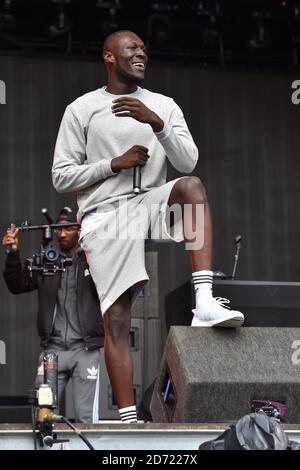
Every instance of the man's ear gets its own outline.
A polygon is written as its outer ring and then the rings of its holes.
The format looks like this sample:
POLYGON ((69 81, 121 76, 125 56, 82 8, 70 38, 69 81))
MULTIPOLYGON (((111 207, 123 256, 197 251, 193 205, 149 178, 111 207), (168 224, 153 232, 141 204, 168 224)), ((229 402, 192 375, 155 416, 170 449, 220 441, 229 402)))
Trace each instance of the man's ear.
POLYGON ((109 64, 113 64, 115 61, 115 59, 112 53, 113 52, 107 51, 105 51, 103 55, 103 59, 105 63, 109 64))

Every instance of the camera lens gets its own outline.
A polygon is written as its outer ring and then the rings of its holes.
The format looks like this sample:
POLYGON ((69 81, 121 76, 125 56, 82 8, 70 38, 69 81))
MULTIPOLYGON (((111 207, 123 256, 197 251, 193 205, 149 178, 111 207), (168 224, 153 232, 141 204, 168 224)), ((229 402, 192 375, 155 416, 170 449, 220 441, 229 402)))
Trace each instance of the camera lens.
POLYGON ((46 257, 48 261, 52 262, 57 261, 59 257, 59 253, 57 252, 55 248, 51 247, 49 247, 49 248, 45 250, 45 257, 46 257))

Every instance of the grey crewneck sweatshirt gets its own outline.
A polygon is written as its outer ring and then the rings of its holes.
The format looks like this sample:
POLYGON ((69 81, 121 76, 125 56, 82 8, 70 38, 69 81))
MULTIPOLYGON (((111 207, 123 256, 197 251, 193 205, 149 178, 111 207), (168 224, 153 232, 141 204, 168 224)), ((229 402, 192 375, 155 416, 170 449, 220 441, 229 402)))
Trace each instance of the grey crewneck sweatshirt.
POLYGON ((97 208, 104 211, 108 209, 109 205, 115 203, 120 199, 133 196, 133 169, 124 170, 115 174, 111 169, 111 160, 123 154, 134 145, 141 145, 147 147, 150 157, 145 167, 142 168, 142 191, 146 191, 166 183, 167 169, 166 157, 176 169, 183 173, 191 173, 195 166, 198 158, 198 151, 186 124, 182 111, 172 99, 161 94, 151 92, 140 87, 133 93, 126 95, 137 98, 158 115, 164 122, 164 128, 159 133, 154 133, 150 125, 141 123, 130 117, 117 117, 111 112, 112 101, 121 96, 108 93, 104 87, 81 96, 66 108, 59 131, 56 144, 52 171, 53 183, 57 191, 63 193, 76 191, 79 209, 78 216, 79 223, 83 214, 97 208))

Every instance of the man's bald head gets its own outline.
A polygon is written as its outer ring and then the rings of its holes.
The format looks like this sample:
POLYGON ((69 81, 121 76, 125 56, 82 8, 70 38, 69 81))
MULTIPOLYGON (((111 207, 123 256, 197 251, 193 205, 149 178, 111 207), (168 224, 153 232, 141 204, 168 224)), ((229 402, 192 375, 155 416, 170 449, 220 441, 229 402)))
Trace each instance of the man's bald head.
POLYGON ((115 83, 120 82, 128 84, 131 86, 139 84, 143 82, 145 69, 148 61, 147 53, 145 45, 140 37, 133 32, 128 30, 120 30, 109 35, 106 39, 103 46, 103 59, 108 75, 111 86, 111 80, 115 83))
POLYGON ((112 33, 105 39, 102 52, 103 56, 106 51, 111 52, 113 52, 113 50, 117 42, 123 37, 129 35, 127 34, 136 36, 136 34, 131 31, 127 30, 120 30, 112 33))

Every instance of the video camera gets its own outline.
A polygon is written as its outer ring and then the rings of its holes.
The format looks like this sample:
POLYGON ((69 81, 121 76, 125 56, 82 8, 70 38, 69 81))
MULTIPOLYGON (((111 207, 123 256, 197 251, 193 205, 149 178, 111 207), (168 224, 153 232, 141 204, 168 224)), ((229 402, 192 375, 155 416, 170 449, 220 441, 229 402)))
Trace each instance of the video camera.
MULTIPOLYGON (((30 257, 26 259, 26 264, 27 268, 30 273, 37 272, 44 276, 50 276, 57 273, 66 271, 66 267, 72 265, 72 259, 66 256, 60 252, 57 246, 51 244, 53 237, 53 231, 58 228, 65 227, 76 226, 80 225, 72 222, 56 224, 49 215, 47 209, 43 208, 41 211, 46 218, 48 224, 36 225, 30 225, 27 220, 18 227, 12 224, 9 230, 14 231, 18 229, 22 232, 34 230, 43 230, 43 237, 40 246, 40 251, 35 253, 30 257)), ((11 252, 9 247, 6 251, 7 254, 11 252)))

